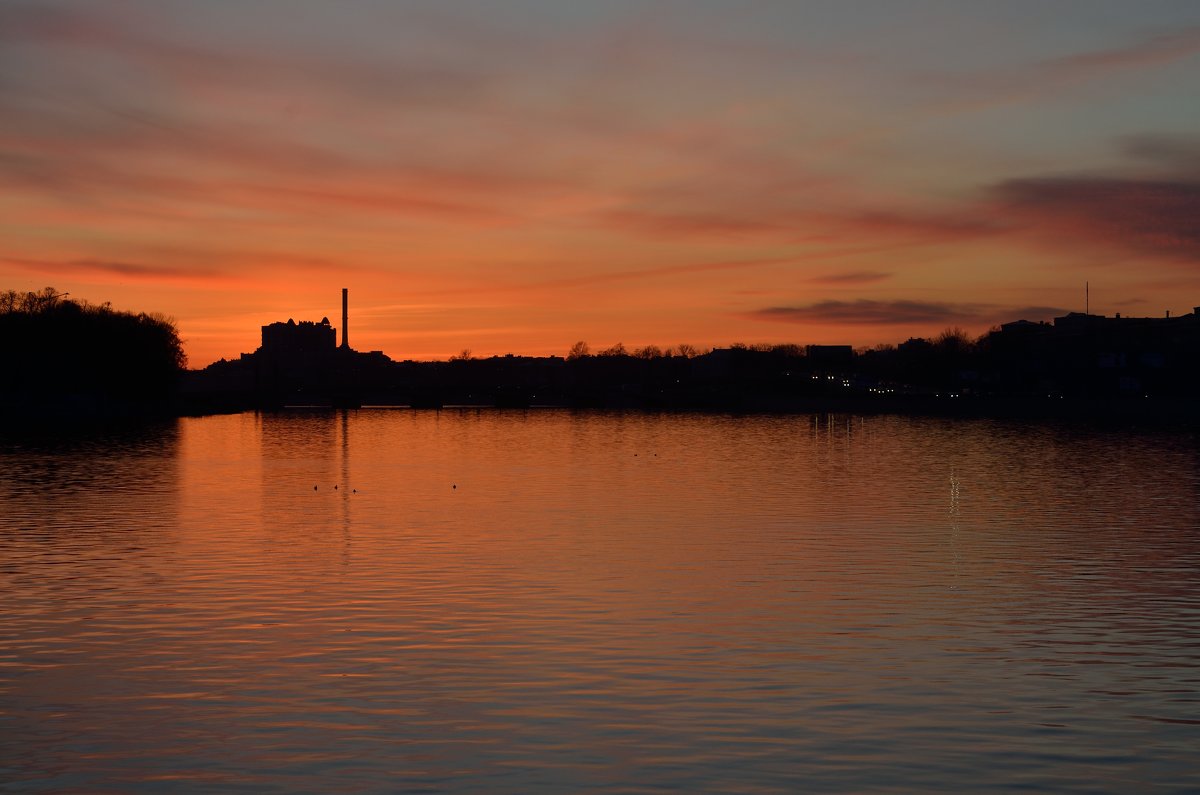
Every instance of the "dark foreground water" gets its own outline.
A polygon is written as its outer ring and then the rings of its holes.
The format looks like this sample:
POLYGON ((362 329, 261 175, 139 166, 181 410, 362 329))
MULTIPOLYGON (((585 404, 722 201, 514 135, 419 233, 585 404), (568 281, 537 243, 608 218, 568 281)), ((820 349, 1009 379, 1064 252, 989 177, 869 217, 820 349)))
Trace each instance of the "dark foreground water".
POLYGON ((65 792, 728 791, 732 792, 993 790, 1185 792, 1200 789, 1200 450, 1194 436, 903 418, 679 416, 608 413, 366 410, 185 419, 155 428, 70 439, 0 441, 0 790, 65 792))

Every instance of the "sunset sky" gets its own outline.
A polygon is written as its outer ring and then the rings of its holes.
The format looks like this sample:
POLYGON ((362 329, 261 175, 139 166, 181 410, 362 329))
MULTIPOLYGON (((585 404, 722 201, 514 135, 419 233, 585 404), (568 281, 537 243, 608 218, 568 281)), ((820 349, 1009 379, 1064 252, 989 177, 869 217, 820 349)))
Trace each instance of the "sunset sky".
POLYGON ((573 2, 562 0, 447 2, 0 2, 0 289, 60 288, 74 297, 174 316, 194 367, 256 349, 264 322, 340 316, 340 288, 350 288, 352 346, 402 359, 444 358, 457 352, 563 354, 578 339, 594 347, 772 342, 875 344, 960 326, 975 334, 1017 317, 1037 320, 1084 308, 1084 283, 1090 282, 1092 312, 1155 315, 1183 313, 1200 304, 1200 2, 1180 2, 573 2))

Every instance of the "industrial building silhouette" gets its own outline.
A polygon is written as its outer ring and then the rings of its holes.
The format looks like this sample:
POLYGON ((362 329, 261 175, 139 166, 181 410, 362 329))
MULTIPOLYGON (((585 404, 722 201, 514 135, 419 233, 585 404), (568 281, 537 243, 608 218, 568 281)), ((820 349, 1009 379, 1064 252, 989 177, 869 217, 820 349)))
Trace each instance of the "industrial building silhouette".
POLYGON ((327 316, 318 321, 289 319, 285 322, 275 322, 261 326, 261 345, 257 350, 230 361, 221 360, 192 376, 189 390, 221 405, 267 408, 289 405, 326 405, 353 407, 360 405, 365 392, 378 390, 387 379, 392 361, 380 351, 358 352, 348 344, 349 314, 348 288, 342 288, 341 343, 337 342, 337 332, 327 316))
POLYGON ((334 349, 336 333, 327 317, 318 322, 289 320, 262 326, 262 337, 261 350, 271 355, 287 355, 306 356, 317 355, 334 349))
POLYGON ((336 342, 336 332, 327 317, 323 317, 320 322, 289 320, 285 322, 277 322, 262 326, 261 351, 271 356, 300 357, 320 356, 338 348, 349 351, 348 336, 349 315, 348 310, 348 288, 342 288, 342 340, 340 347, 336 342))

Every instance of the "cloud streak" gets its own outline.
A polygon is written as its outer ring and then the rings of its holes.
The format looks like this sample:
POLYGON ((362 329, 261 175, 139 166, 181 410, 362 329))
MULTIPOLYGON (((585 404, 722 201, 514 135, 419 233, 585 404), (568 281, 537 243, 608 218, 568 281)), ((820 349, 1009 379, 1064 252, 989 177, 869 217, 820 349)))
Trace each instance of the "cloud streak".
POLYGON ((1200 181, 1178 180, 1066 177, 1047 177, 1009 180, 994 187, 993 193, 1002 212, 1045 234, 1063 239, 1067 244, 1086 242, 1120 246, 1130 251, 1147 255, 1175 257, 1191 261, 1200 260, 1200 181))
POLYGON ((936 326, 944 324, 977 324, 1021 319, 1042 319, 1067 314, 1065 309, 1041 306, 1009 307, 983 303, 961 303, 906 300, 883 300, 859 299, 854 301, 825 300, 803 305, 767 307, 750 313, 756 319, 796 323, 889 326, 936 326))
POLYGON ((409 104, 438 104, 472 101, 485 94, 492 78, 482 69, 453 66, 428 59, 407 59, 397 54, 387 63, 374 62, 357 53, 323 54, 319 51, 275 48, 268 52, 224 46, 210 40, 199 46, 170 33, 144 31, 152 17, 140 16, 126 9, 124 14, 98 13, 88 9, 18 3, 0 7, 0 40, 11 42, 37 42, 41 45, 90 53, 102 52, 148 69, 156 80, 169 80, 178 86, 194 88, 201 85, 219 85, 244 91, 302 85, 327 92, 327 96, 409 104))
POLYGON ((101 275, 125 277, 135 280, 168 281, 224 278, 228 275, 220 269, 212 266, 183 266, 176 264, 168 266, 159 266, 140 263, 92 259, 48 260, 17 258, 4 258, 4 262, 32 271, 53 275, 68 274, 75 276, 101 275))
POLYGON ((955 99, 936 105, 932 112, 956 114, 1040 99, 1068 87, 1082 83, 1098 81, 1121 73, 1148 69, 1184 60, 1200 53, 1200 27, 1189 27, 1182 30, 1146 36, 1120 46, 1100 48, 1063 56, 1053 57, 1007 69, 1000 69, 970 74, 933 78, 929 81, 950 89, 957 95, 955 99))
POLYGON ((809 281, 817 284, 840 285, 855 285, 872 284, 889 279, 894 275, 890 272, 872 271, 852 271, 839 273, 830 273, 812 277, 809 281))
POLYGON ((936 244, 981 238, 1005 231, 1000 221, 975 207, 965 207, 958 211, 937 213, 912 210, 835 210, 795 205, 785 200, 778 203, 766 197, 756 204, 714 207, 707 210, 630 209, 606 213, 598 221, 611 229, 649 236, 735 238, 770 240, 795 243, 845 243, 870 239, 898 246, 936 244))
POLYGON ((1184 174, 1194 179, 1200 178, 1200 137, 1193 136, 1143 134, 1124 137, 1120 142, 1121 150, 1126 156, 1151 163, 1166 173, 1175 175, 1184 174))
POLYGON ((1069 82, 1082 79, 1094 79, 1116 71, 1145 68, 1184 59, 1200 53, 1200 27, 1191 27, 1183 30, 1154 35, 1138 40, 1124 46, 1101 49, 1046 60, 1034 66, 1028 75, 1031 81, 1069 82))

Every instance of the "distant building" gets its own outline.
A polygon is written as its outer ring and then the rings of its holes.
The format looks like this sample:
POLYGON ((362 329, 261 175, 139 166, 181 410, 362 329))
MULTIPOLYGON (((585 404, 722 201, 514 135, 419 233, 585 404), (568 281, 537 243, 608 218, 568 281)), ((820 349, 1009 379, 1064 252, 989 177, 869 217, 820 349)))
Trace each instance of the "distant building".
POLYGON ((806 356, 812 364, 823 366, 848 366, 853 363, 854 353, 851 345, 807 345, 805 352, 806 356))
POLYGON ((329 320, 326 316, 320 322, 302 321, 298 323, 290 318, 286 323, 278 322, 262 326, 262 352, 269 355, 288 357, 302 357, 322 354, 334 351, 336 347, 336 332, 329 320))
POLYGON ((916 353, 928 351, 932 349, 932 344, 928 339, 917 337, 912 337, 897 346, 897 350, 903 353, 916 353))
POLYGON ((1023 319, 1001 324, 1000 327, 1001 331, 1007 333, 1026 333, 1038 331, 1043 331, 1050 325, 1045 322, 1035 322, 1023 319))
POLYGON ((1163 329, 1190 325, 1200 318, 1200 307, 1195 307, 1190 314, 1172 316, 1168 310, 1162 317, 1123 317, 1119 312, 1112 318, 1105 316, 1072 312, 1054 319, 1054 326, 1062 328, 1093 328, 1100 327, 1111 328, 1120 327, 1128 329, 1132 324, 1147 328, 1163 329))

